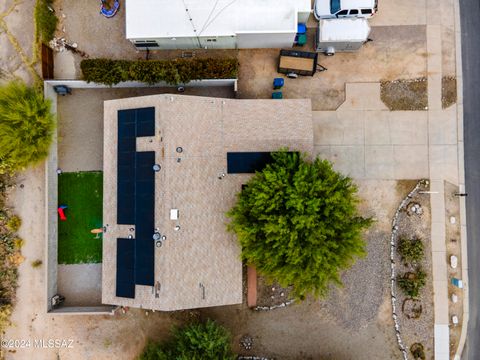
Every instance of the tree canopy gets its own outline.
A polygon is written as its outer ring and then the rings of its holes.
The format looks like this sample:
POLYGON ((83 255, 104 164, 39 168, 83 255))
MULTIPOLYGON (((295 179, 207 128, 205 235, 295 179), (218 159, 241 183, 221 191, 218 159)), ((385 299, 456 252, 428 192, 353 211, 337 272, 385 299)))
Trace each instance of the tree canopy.
POLYGON ((370 225, 372 220, 360 217, 357 211, 357 188, 351 179, 334 171, 330 162, 316 158, 312 163, 302 154, 283 150, 272 154, 273 162, 254 175, 238 195, 237 203, 226 215, 232 220, 228 225, 228 229, 236 233, 242 248, 242 258, 248 265, 254 265, 261 274, 272 280, 277 280, 282 286, 293 285, 295 297, 302 299, 309 293, 319 296, 327 295, 329 283, 341 284, 340 271, 351 266, 357 258, 366 254, 362 231, 370 225))
POLYGON ((234 358, 231 348, 231 341, 229 332, 224 328, 213 321, 209 320, 204 323, 194 323, 182 328, 178 328, 173 331, 173 340, 168 343, 149 343, 144 350, 139 359, 142 360, 210 360, 214 359, 233 360, 234 358))
POLYGON ((55 127, 55 120, 50 110, 51 106, 50 101, 44 99, 43 94, 19 81, 13 81, 0 87, 0 156, 1 170, 5 171, 6 169, 13 170, 22 169, 29 165, 42 160, 47 156, 52 139, 55 127))

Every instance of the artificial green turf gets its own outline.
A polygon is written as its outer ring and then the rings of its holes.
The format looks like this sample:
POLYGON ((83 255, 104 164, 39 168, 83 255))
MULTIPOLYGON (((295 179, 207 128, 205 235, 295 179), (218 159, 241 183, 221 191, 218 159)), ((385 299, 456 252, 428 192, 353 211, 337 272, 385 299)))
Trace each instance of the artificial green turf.
POLYGON ((74 173, 62 173, 59 175, 58 190, 58 204, 69 206, 65 211, 67 221, 58 220, 58 264, 64 264, 95 263, 102 263, 102 236, 95 238, 96 235, 89 232, 93 229, 102 227, 103 189, 103 172, 76 172, 74 173))

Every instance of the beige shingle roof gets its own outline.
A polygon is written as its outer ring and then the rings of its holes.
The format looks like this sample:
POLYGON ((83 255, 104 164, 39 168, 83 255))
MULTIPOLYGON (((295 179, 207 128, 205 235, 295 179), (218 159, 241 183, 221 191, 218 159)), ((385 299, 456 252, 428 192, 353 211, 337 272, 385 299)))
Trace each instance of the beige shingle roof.
POLYGON ((250 176, 246 174, 228 174, 220 180, 219 175, 227 172, 226 155, 228 151, 271 151, 284 147, 309 153, 313 153, 313 137, 311 107, 310 100, 241 100, 169 95, 149 96, 106 101, 104 105, 104 222, 110 226, 104 235, 103 254, 102 303, 113 304, 159 310, 175 310, 242 303, 242 268, 239 246, 234 235, 226 232, 225 227, 226 220, 225 213, 235 203, 235 195, 250 176), (136 285, 136 299, 115 297, 116 261, 116 238, 127 237, 129 226, 116 224, 117 188, 117 110, 155 106, 156 137, 137 139, 137 151, 156 151, 156 161, 163 167, 155 176, 155 225, 167 239, 161 248, 155 248, 155 280, 160 286, 160 292, 156 298, 154 288, 136 285), (170 209, 179 209, 179 220, 170 220, 170 209), (175 149, 180 146, 184 151, 180 155, 175 149), (179 231, 173 230, 177 224, 181 227, 179 231))

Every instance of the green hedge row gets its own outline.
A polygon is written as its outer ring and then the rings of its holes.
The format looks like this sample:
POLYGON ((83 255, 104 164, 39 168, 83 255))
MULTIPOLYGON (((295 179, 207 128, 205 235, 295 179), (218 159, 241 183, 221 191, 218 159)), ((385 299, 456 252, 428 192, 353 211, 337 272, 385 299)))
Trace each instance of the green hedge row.
POLYGON ((134 61, 122 60, 98 59, 86 59, 81 62, 81 68, 83 75, 84 81, 113 85, 123 81, 138 81, 150 84, 154 84, 163 81, 169 84, 185 84, 192 80, 209 79, 220 79, 237 78, 238 62, 236 59, 211 59, 213 58, 201 59, 194 58, 192 59, 162 60, 138 60, 134 61))

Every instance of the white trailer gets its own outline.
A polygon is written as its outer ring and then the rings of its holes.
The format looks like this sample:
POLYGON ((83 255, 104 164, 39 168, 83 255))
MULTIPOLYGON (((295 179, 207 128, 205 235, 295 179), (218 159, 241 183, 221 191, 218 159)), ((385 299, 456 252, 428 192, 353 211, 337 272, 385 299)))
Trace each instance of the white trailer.
POLYGON ((364 43, 369 40, 370 27, 366 18, 343 18, 339 19, 320 19, 315 39, 316 52, 321 52, 329 56, 333 55, 337 52, 342 52, 355 51, 361 48, 364 43))

